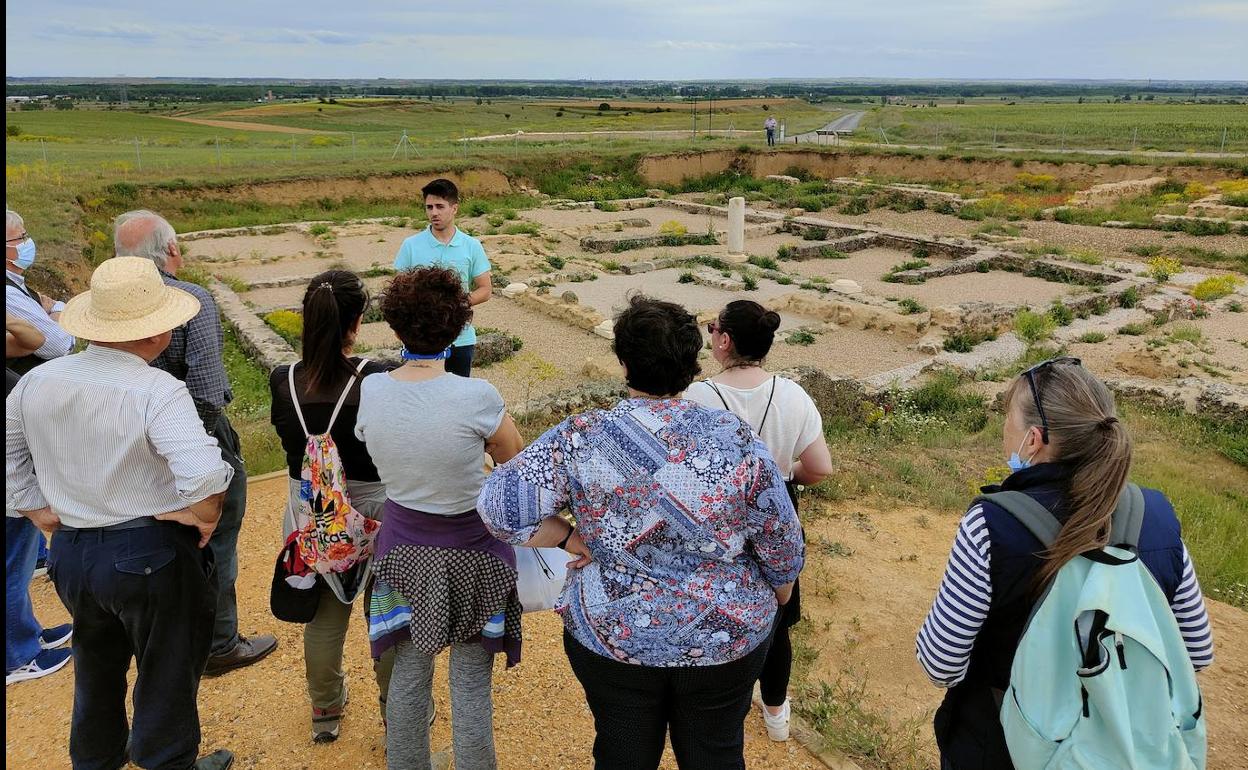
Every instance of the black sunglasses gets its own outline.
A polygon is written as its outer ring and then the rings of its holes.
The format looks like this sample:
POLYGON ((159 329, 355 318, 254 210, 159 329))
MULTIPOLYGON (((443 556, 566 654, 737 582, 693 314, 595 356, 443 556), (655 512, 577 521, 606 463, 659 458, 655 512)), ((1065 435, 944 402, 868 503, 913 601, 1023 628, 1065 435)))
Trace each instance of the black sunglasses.
POLYGON ((1023 374, 1027 378, 1036 408, 1041 421, 1042 441, 1045 445, 1049 443, 1049 428, 1042 404, 1039 388, 1036 379, 1036 374, 1043 370, 1059 364, 1064 365, 1081 366, 1081 359, 1075 357, 1063 356, 1043 361, 1026 370, 1023 374))

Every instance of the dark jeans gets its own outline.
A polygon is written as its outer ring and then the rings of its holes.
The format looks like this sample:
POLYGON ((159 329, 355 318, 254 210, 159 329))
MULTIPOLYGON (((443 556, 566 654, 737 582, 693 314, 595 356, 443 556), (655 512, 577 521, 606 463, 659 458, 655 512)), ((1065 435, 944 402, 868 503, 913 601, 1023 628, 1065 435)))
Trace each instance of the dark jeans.
POLYGON ((27 516, 6 517, 6 675, 34 660, 42 650, 39 636, 43 629, 34 616, 29 588, 38 553, 38 543, 42 541, 42 534, 27 516))
POLYGON ((761 698, 766 706, 781 707, 787 698, 787 691, 791 676, 792 660, 792 647, 790 637, 790 628, 800 620, 800 577, 796 580, 790 601, 779 609, 776 629, 763 667, 759 678, 761 698))
POLYGON ((61 530, 54 535, 48 565, 57 593, 73 617, 74 695, 69 750, 74 770, 115 770, 121 766, 128 733, 132 736, 131 757, 139 767, 162 770, 186 770, 195 762, 201 736, 196 702, 199 680, 209 654, 209 642, 216 602, 211 551, 197 548, 197 530, 170 521, 128 530, 61 530), (128 729, 126 715, 127 673, 133 656, 138 667, 133 694, 133 724, 128 729))
POLYGON ((668 729, 677 764, 681 770, 744 770, 744 720, 750 708, 752 689, 766 658, 769 642, 764 642, 743 658, 722 665, 664 668, 627 664, 599 655, 584 647, 565 631, 564 645, 571 667, 581 684, 595 721, 596 735, 593 752, 596 770, 652 770, 659 766, 668 729))
POLYGON ((475 351, 475 345, 467 345, 463 346, 452 346, 450 355, 445 362, 445 371, 467 378, 471 376, 471 369, 475 351))
POLYGON ((775 129, 766 129, 766 137, 768 146, 775 146, 776 142, 776 133, 775 129))
POLYGON ((211 636, 211 655, 222 655, 231 651, 239 642, 237 599, 235 585, 238 572, 237 546, 246 506, 247 480, 239 438, 224 413, 219 417, 212 434, 217 438, 224 458, 234 469, 234 475, 226 492, 220 520, 209 541, 216 567, 217 598, 216 617, 211 636))

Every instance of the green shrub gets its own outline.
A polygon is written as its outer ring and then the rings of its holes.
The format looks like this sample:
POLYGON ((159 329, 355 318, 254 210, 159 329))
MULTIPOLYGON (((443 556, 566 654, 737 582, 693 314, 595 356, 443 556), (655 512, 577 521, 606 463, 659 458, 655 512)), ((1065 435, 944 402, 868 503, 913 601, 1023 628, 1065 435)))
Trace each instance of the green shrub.
POLYGON ((819 255, 821 258, 832 259, 848 259, 850 255, 844 252, 828 246, 824 246, 819 249, 819 255))
POLYGON ((661 224, 659 228, 659 234, 667 236, 683 236, 688 234, 688 229, 684 224, 676 220, 669 220, 661 224))
POLYGON ((510 235, 539 235, 541 231, 540 225, 534 222, 521 221, 510 224, 503 228, 502 233, 510 235))
POLYGON ((1132 323, 1122 326, 1117 330, 1119 334, 1131 336, 1140 336, 1144 334, 1149 330, 1147 325, 1140 323, 1132 323))
POLYGON ((518 213, 513 209, 507 208, 499 212, 503 218, 503 219, 508 221, 517 219, 518 213))
POLYGON ((944 342, 943 347, 945 351, 964 353, 970 352, 975 346, 985 341, 995 340, 998 334, 993 330, 966 327, 962 327, 951 332, 944 342))
POLYGON ((1212 276, 1204 279, 1195 285, 1190 291, 1191 296, 1202 301, 1210 301, 1219 299, 1233 293, 1238 286, 1245 280, 1235 275, 1228 275, 1212 276))
POLYGON ((487 214, 490 210, 490 206, 485 200, 475 199, 468 202, 464 207, 464 215, 468 217, 475 217, 487 214))
POLYGON ((795 258, 797 253, 796 247, 791 245, 785 244, 777 248, 777 258, 780 260, 787 260, 795 258))
POLYGON ((1072 310, 1058 299, 1054 299, 1052 304, 1047 313, 1050 319, 1058 326, 1068 326, 1073 322, 1075 315, 1072 310))
POLYGON ((1193 324, 1178 324, 1170 331, 1169 336, 1172 341, 1185 341, 1195 344, 1200 342, 1203 336, 1201 330, 1193 324))
POLYGON ((1050 316, 1033 312, 1029 310, 1020 310, 1014 317, 1014 331, 1017 337, 1030 347, 1051 337, 1054 330, 1055 324, 1050 316))
POLYGON ((560 270, 564 268, 567 261, 559 256, 551 255, 545 258, 545 260, 554 270, 560 270))
POLYGON ((929 262, 925 259, 920 258, 906 261, 891 267, 888 273, 881 277, 881 280, 892 283, 901 282, 896 273, 920 269, 929 266, 929 262))
POLYGON ((1244 310, 1244 306, 1239 300, 1233 300, 1227 304, 1226 309, 1231 312, 1238 313, 1242 313, 1244 310))
POLYGON ((1090 265, 1101 265, 1104 261, 1100 254, 1091 249, 1075 249, 1070 252, 1069 257, 1073 260, 1080 263, 1090 265))
POLYGON ((1142 257, 1152 257, 1160 255, 1162 251, 1162 247, 1158 245, 1129 246, 1126 251, 1142 257))
POLYGON ((816 337, 811 331, 804 329, 799 329, 792 332, 786 339, 787 344, 807 346, 812 344, 816 341, 816 337))
POLYGON ((678 283, 687 284, 695 282, 695 277, 693 273, 688 271, 684 271, 686 272, 682 272, 678 279, 678 283))
POLYGON ((1137 287, 1131 286, 1120 295, 1119 301, 1120 307, 1128 309, 1136 307, 1139 302, 1139 292, 1137 287))
POLYGON ((1098 343, 1104 341, 1107 337, 1104 333, 1098 332, 1086 332, 1079 337, 1076 341, 1083 343, 1098 343))
POLYGON ((926 266, 926 261, 931 254, 930 247, 924 244, 915 245, 911 250, 911 256, 917 261, 921 261, 925 262, 924 266, 926 266))
POLYGON ((747 261, 749 263, 764 269, 776 270, 779 266, 775 259, 771 257, 761 256, 750 256, 747 261))
POLYGON ((868 213, 870 210, 869 198, 865 196, 853 196, 839 208, 839 212, 848 215, 856 215, 868 213))
POLYGON ((317 223, 309 227, 309 234, 314 237, 324 235, 330 232, 330 227, 323 223, 317 223))
POLYGON ((902 314, 909 315, 920 313, 926 311, 926 307, 913 298, 906 297, 898 301, 898 306, 902 314))
POLYGON ((302 315, 297 312, 283 309, 270 312, 263 317, 264 321, 280 336, 297 349, 301 341, 303 322, 302 315))
POLYGON ((1237 193, 1225 193, 1222 195, 1221 202, 1224 205, 1240 207, 1248 207, 1248 192, 1241 192, 1237 193))
POLYGON ((790 285, 794 283, 794 280, 790 276, 781 274, 774 279, 778 284, 783 285, 790 285))
POLYGON ((811 241, 821 241, 827 239, 829 232, 827 228, 819 227, 810 227, 805 230, 802 235, 803 239, 811 241))
POLYGON ((487 223, 492 227, 497 228, 502 226, 506 221, 501 214, 496 212, 488 215, 487 218, 487 223))
POLYGON ((1099 297, 1094 302, 1091 309, 1092 314, 1099 315, 1103 315, 1109 312, 1110 306, 1108 299, 1104 297, 1099 297))
POLYGON ((745 290, 748 291, 755 291, 758 287, 758 282, 756 277, 752 274, 743 272, 741 275, 741 280, 745 290))

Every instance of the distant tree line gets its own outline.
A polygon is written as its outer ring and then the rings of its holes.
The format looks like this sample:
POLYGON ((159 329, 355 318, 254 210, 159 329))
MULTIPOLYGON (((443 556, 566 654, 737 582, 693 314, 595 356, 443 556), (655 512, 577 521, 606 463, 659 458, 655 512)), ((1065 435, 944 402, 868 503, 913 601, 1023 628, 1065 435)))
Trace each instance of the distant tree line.
POLYGON ((788 81, 721 83, 635 81, 462 82, 413 82, 409 84, 371 84, 354 81, 300 84, 257 81, 246 84, 189 82, 124 83, 112 83, 6 82, 6 96, 33 96, 53 94, 75 100, 118 102, 125 100, 150 103, 198 101, 249 101, 264 97, 270 90, 276 98, 293 99, 363 96, 383 96, 446 100, 450 98, 488 99, 507 97, 536 98, 653 99, 660 98, 709 99, 794 97, 815 101, 850 101, 855 97, 873 100, 890 96, 921 97, 935 99, 1062 97, 1083 97, 1089 100, 1120 99, 1149 99, 1148 94, 1165 95, 1172 99, 1216 99, 1248 96, 1248 84, 1132 83, 1095 83, 923 82, 839 83, 788 81))

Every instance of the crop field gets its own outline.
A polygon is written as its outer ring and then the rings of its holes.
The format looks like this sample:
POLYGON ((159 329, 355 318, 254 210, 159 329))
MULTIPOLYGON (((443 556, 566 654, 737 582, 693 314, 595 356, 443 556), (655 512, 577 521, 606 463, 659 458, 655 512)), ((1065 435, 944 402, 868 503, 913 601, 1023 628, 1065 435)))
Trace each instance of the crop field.
POLYGON ((877 106, 868 112, 854 138, 869 141, 909 142, 940 145, 1033 147, 1188 152, 1248 152, 1248 105, 1133 103, 1064 103, 1018 104, 1001 102, 931 107, 877 106))

